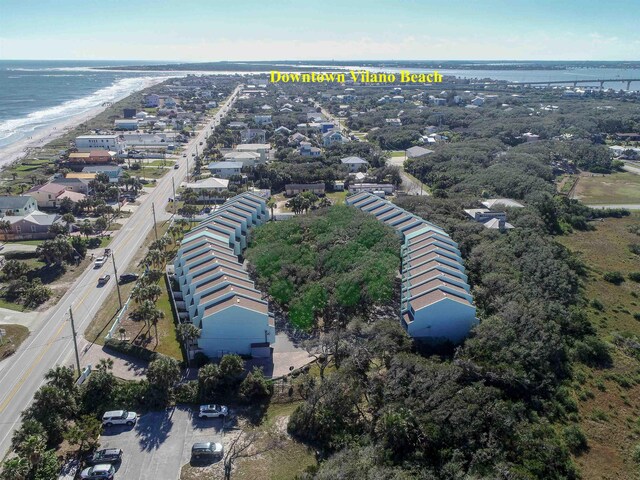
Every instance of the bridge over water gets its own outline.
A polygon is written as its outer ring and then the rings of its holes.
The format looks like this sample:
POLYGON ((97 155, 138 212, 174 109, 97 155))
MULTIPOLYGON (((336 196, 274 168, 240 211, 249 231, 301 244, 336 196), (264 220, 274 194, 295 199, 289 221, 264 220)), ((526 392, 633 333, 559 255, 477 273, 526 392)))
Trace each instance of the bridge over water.
MULTIPOLYGON (((550 86, 555 85, 563 85, 572 84, 576 87, 580 84, 599 84, 601 89, 603 89, 605 83, 627 83, 627 90, 630 90, 631 84, 633 82, 640 82, 640 78, 616 78, 614 79, 600 79, 578 80, 567 80, 545 81, 534 81, 512 82, 507 82, 506 85, 510 87, 518 87, 516 86, 528 87, 538 85, 550 86)), ((504 81, 488 81, 486 82, 478 82, 470 83, 471 86, 480 86, 505 85, 504 81)))

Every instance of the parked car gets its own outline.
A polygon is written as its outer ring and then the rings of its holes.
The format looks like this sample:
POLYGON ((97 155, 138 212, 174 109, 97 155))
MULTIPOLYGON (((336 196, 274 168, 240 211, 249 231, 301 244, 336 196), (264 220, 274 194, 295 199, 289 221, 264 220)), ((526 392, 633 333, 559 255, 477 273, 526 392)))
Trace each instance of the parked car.
POLYGON ((134 273, 126 273, 119 276, 119 283, 121 284, 128 283, 134 281, 136 281, 139 277, 139 275, 134 273))
POLYGON ((173 168, 175 169, 179 169, 180 167, 181 166, 177 163, 175 163, 173 168))
POLYGON ((115 425, 125 425, 130 426, 134 425, 137 421, 137 413, 133 412, 129 412, 125 410, 119 410, 115 411, 109 411, 104 414, 102 418, 102 424, 108 427, 115 425))
POLYGON ((83 479, 103 479, 110 480, 114 478, 115 470, 114 466, 110 464, 100 464, 84 469, 79 476, 83 479))
POLYGON ((108 274, 104 274, 106 275, 101 276, 98 281, 98 286, 100 286, 105 285, 110 279, 110 275, 108 274))
POLYGON ((102 256, 96 259, 94 263, 94 268, 101 268, 106 262, 106 257, 102 256))
POLYGON ((193 459, 212 458, 221 458, 224 454, 224 450, 222 444, 218 443, 208 442, 201 443, 195 443, 192 447, 191 454, 193 459))
POLYGON ((123 450, 115 448, 111 448, 109 449, 104 449, 98 450, 91 455, 86 461, 91 465, 105 464, 112 463, 117 463, 121 462, 122 458, 123 450))
POLYGON ((212 418, 225 417, 228 413, 228 407, 220 405, 211 404, 207 405, 201 405, 199 411, 199 418, 212 418))

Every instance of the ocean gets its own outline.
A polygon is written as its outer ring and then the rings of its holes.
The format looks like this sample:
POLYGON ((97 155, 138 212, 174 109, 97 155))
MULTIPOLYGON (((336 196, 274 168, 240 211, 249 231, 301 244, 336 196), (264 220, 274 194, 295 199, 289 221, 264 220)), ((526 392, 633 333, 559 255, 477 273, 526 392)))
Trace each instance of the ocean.
MULTIPOLYGON (((18 61, 0 60, 0 154, 3 148, 33 135, 38 131, 61 121, 125 97, 135 91, 142 89, 148 80, 163 77, 182 76, 190 72, 180 71, 173 72, 118 70, 95 70, 90 67, 153 65, 153 62, 128 61, 18 61)), ((616 68, 611 66, 575 67, 568 63, 565 70, 541 70, 505 69, 503 65, 497 70, 488 69, 486 65, 481 69, 440 69, 441 74, 478 79, 489 78, 516 82, 539 81, 566 81, 569 86, 573 80, 594 79, 593 86, 597 86, 598 79, 640 78, 640 68, 616 68)), ((605 88, 626 88, 626 84, 617 82, 605 84, 605 88)), ((414 72, 426 72, 434 69, 406 68, 414 72)), ((631 85, 632 90, 640 90, 640 82, 631 85)), ((218 71, 214 74, 236 73, 218 71)), ((205 74, 209 72, 200 71, 192 73, 205 74)), ((387 67, 386 71, 398 70, 387 67)))
POLYGON ((0 60, 0 148, 10 145, 62 120, 88 111, 109 102, 117 101, 142 88, 149 79, 167 75, 159 72, 128 72, 93 70, 89 67, 121 65, 140 65, 141 62, 58 61, 16 61, 0 60))

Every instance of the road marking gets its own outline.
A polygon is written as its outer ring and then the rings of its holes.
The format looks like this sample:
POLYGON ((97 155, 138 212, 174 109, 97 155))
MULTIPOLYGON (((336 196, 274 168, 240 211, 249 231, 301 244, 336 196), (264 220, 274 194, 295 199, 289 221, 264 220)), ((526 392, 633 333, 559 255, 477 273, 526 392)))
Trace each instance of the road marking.
POLYGON ((4 410, 15 395, 20 387, 26 380, 29 376, 33 370, 40 362, 46 353, 56 340, 62 331, 65 326, 65 323, 63 323, 58 330, 55 335, 52 339, 42 351, 42 352, 36 359, 27 371, 23 375, 13 388, 7 397, 4 401, 0 406, 0 413, 4 410))

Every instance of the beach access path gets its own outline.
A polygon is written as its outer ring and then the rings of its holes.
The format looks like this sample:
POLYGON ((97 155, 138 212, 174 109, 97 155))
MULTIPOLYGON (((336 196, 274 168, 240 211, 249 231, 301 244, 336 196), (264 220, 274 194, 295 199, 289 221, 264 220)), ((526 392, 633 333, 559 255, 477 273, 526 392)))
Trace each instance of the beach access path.
MULTIPOLYGON (((43 313, 46 317, 23 343, 15 354, 3 361, 3 367, 0 372, 0 459, 9 451, 13 431, 20 425, 20 413, 29 406, 37 389, 43 384, 46 371, 57 365, 75 365, 69 311, 72 306, 76 332, 83 332, 109 295, 114 295, 115 282, 111 282, 102 288, 96 288, 99 277, 106 273, 115 274, 109 265, 108 270, 88 268, 74 283, 54 307, 43 313)), ((157 185, 144 199, 142 203, 131 216, 121 230, 114 233, 110 247, 120 267, 126 266, 135 256, 153 225, 152 204, 154 204, 158 223, 169 219, 170 215, 165 212, 165 206, 172 195, 172 181, 179 185, 187 174, 186 162, 179 161, 179 169, 172 169, 158 181, 157 185)), ((215 115, 190 142, 184 151, 190 157, 200 142, 204 142, 213 127, 218 124, 238 95, 242 86, 238 86, 215 115)))

